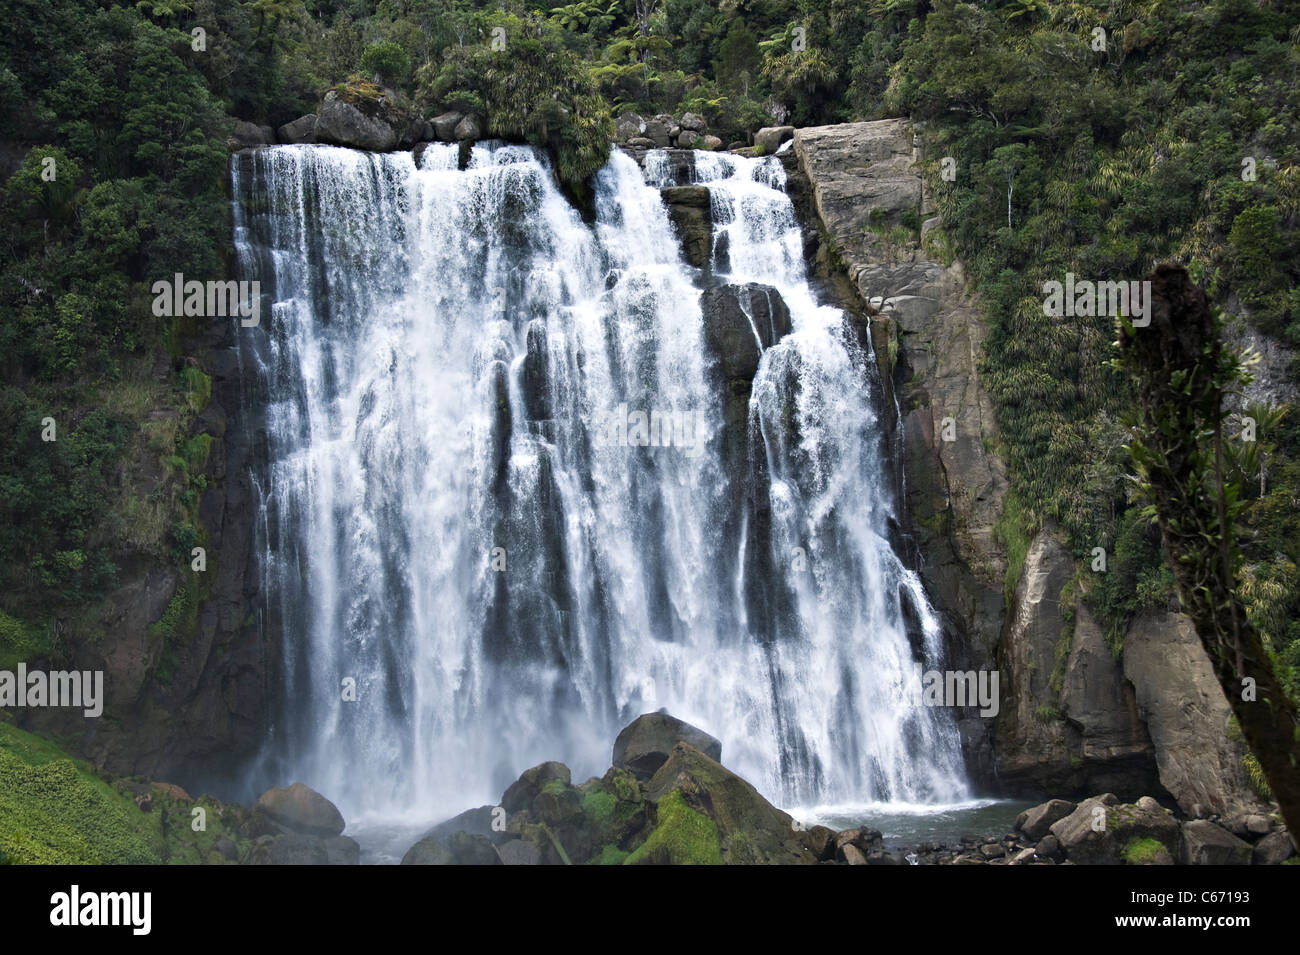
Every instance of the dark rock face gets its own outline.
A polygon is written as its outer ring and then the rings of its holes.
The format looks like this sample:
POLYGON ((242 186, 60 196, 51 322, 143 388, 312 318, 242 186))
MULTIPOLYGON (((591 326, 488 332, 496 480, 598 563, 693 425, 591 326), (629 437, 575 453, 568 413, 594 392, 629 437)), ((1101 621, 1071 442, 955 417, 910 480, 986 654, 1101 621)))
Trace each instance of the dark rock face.
POLYGON ((788 308, 776 289, 755 283, 727 285, 706 289, 701 300, 704 322, 706 346, 719 361, 723 377, 728 382, 736 380, 752 381, 757 370, 762 351, 773 346, 790 330, 790 316, 788 308))
POLYGON ((668 214, 679 236, 687 262, 697 268, 704 269, 709 267, 713 250, 713 233, 709 189, 703 186, 679 186, 661 189, 661 194, 667 206, 668 214))
POLYGON ((721 760, 721 741, 698 729, 661 711, 640 716, 620 732, 614 744, 612 762, 613 767, 628 770, 639 779, 650 779, 667 760, 678 742, 687 742, 716 762, 721 760))
POLYGON ((295 783, 288 787, 266 791, 258 800, 255 807, 261 810, 276 824, 297 833, 326 837, 340 836, 345 828, 344 819, 335 805, 323 796, 301 783, 295 783))

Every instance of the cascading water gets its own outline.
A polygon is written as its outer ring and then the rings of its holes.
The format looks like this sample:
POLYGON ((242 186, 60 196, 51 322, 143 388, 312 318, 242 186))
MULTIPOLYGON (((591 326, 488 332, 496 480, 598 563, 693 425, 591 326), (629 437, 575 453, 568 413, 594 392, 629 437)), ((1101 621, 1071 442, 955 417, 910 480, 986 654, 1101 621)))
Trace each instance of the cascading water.
POLYGON ((368 154, 334 147, 276 147, 242 155, 233 166, 240 278, 260 280, 274 305, 260 327, 243 330, 244 365, 264 390, 269 465, 262 486, 264 584, 270 617, 284 634, 285 710, 270 747, 281 781, 291 775, 330 795, 347 813, 437 818, 495 799, 522 769, 547 759, 566 760, 577 778, 604 771, 615 732, 636 714, 661 707, 721 738, 725 762, 780 805, 864 801, 949 802, 966 797, 957 732, 948 711, 901 704, 918 656, 937 664, 940 633, 916 578, 887 542, 892 507, 880 438, 881 404, 872 364, 839 310, 818 305, 804 273, 800 236, 779 162, 698 153, 687 177, 710 188, 717 255, 708 283, 766 282, 788 303, 792 331, 762 353, 740 440, 728 436, 715 360, 706 349, 699 274, 683 262, 658 187, 677 183, 665 154, 650 153, 646 173, 618 151, 596 179, 596 223, 586 226, 554 186, 546 160, 528 147, 478 145, 462 171, 453 145, 430 145, 421 153, 368 154), (649 446, 632 439, 638 411, 657 420, 649 446))

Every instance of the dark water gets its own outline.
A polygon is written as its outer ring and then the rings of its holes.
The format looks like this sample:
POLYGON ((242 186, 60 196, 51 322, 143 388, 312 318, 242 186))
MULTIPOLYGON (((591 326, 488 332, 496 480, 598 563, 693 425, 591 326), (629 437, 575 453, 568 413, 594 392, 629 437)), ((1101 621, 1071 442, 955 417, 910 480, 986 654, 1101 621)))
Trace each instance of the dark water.
POLYGON ((955 844, 964 836, 985 837, 1000 837, 1011 831, 1014 821, 1020 812, 1036 804, 1030 801, 985 799, 940 806, 896 804, 878 804, 815 807, 805 810, 792 810, 792 814, 807 826, 819 824, 838 830, 866 825, 881 832, 888 848, 914 847, 922 843, 955 844))

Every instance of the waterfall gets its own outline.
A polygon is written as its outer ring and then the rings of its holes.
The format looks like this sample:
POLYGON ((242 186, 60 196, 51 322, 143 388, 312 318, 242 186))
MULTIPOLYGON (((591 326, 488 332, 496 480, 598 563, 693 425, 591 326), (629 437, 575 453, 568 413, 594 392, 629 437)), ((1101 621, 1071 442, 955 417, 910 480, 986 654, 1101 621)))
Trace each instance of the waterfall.
POLYGON ((617 150, 595 180, 595 223, 585 224, 556 188, 546 157, 527 147, 479 143, 462 171, 455 145, 430 144, 420 153, 371 154, 325 146, 280 146, 237 155, 232 166, 240 278, 260 280, 267 302, 260 327, 241 330, 241 360, 264 405, 268 465, 260 479, 263 590, 268 617, 283 637, 284 708, 267 748, 279 771, 330 795, 346 813, 443 815, 495 800, 522 769, 551 758, 569 762, 576 780, 605 770, 616 730, 638 714, 662 707, 722 739, 724 762, 780 805, 865 801, 950 802, 967 796, 952 711, 906 705, 917 661, 940 662, 940 630, 917 577, 894 553, 887 538, 894 508, 881 439, 885 414, 872 360, 839 310, 818 303, 805 275, 800 236, 779 161, 698 153, 686 174, 653 151, 642 168, 617 150), (773 285, 789 307, 791 332, 764 350, 739 424, 725 421, 716 364, 704 344, 701 284, 773 285), (684 264, 658 187, 685 181, 710 188, 716 257, 708 276, 684 264))

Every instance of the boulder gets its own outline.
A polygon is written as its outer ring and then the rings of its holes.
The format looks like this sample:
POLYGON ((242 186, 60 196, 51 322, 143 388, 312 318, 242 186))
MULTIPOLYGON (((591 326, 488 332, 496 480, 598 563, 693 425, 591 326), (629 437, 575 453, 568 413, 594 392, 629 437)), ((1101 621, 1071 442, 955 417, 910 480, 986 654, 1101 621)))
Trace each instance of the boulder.
POLYGON ((456 125, 453 133, 455 141, 459 142, 466 141, 476 141, 482 138, 484 130, 482 122, 478 117, 471 114, 463 117, 456 125))
POLYGON ((681 117, 679 124, 683 129, 697 132, 703 134, 707 129, 707 125, 704 119, 697 114, 687 112, 681 117))
POLYGON ((793 139, 794 133, 794 126, 779 126, 777 127, 766 127, 759 130, 754 136, 754 145, 762 148, 765 154, 775 154, 779 148, 784 142, 793 139))
POLYGON ((326 840, 319 837, 297 833, 291 833, 271 838, 263 837, 254 848, 247 864, 260 865, 326 865, 331 864, 326 840))
POLYGON ((325 837, 341 836, 345 827, 344 819, 335 805, 323 796, 298 781, 287 788, 269 790, 261 795, 255 805, 274 823, 293 832, 325 837))
POLYGON ((229 143, 235 148, 250 148, 267 145, 274 142, 274 134, 268 135, 269 127, 261 126, 242 120, 236 122, 229 143))
POLYGON ((360 845, 352 838, 344 836, 340 836, 323 840, 329 865, 360 865, 360 845))
POLYGON ((1160 783, 1176 800, 1182 812, 1191 817, 1247 815, 1258 811, 1263 805, 1251 787, 1242 764, 1246 746, 1227 731, 1232 714, 1210 662, 1189 618, 1184 615, 1147 613, 1134 620, 1124 639, 1123 672, 1136 691, 1136 703, 1154 744, 1160 783))
POLYGON ((279 127, 278 134, 280 141, 287 144, 302 144, 315 142, 315 128, 318 114, 309 113, 279 127))
POLYGON ((866 856, 860 849, 850 844, 839 847, 837 851, 837 860, 848 865, 867 865, 868 861, 866 856))
POLYGON ((779 292, 774 287, 753 283, 742 284, 732 284, 706 289, 701 297, 706 345, 720 364, 724 379, 752 381, 757 370, 762 351, 773 346, 791 330, 789 310, 779 292))
POLYGON ((657 148, 667 148, 672 144, 668 125, 657 119, 646 122, 642 133, 643 137, 652 141, 657 148))
POLYGON ((432 118, 429 122, 433 129, 435 137, 439 142, 456 142, 455 130, 464 117, 462 113, 455 111, 448 111, 432 118))
POLYGON ((396 147, 399 141, 399 129, 405 129, 406 121, 397 116, 391 105, 384 96, 371 96, 355 93, 346 98, 336 90, 330 90, 325 96, 317 116, 315 134, 318 141, 374 151, 388 151, 396 147))
POLYGON ((1075 803, 1060 799, 1053 799, 1023 812, 1016 819, 1015 828, 1024 834, 1027 839, 1037 842, 1047 836, 1054 823, 1075 811, 1075 803))
POLYGON ((807 829, 804 842, 819 861, 834 859, 837 848, 837 832, 825 826, 817 825, 807 829))
POLYGON ((563 763, 548 761, 525 771, 504 793, 500 805, 509 813, 530 810, 534 800, 548 782, 559 781, 568 786, 572 778, 569 768, 563 763))
POLYGON ((1257 865, 1278 865, 1295 855, 1295 848, 1286 829, 1281 829, 1263 837, 1253 848, 1253 863, 1257 865))
POLYGON ((692 149, 702 137, 698 132, 681 127, 677 135, 674 139, 674 142, 677 147, 683 149, 692 149))
POLYGON ((656 148, 656 143, 651 139, 641 136, 631 138, 627 142, 628 146, 638 149, 651 149, 656 148))
POLYGON ((499 807, 484 805, 463 812, 431 828, 421 838, 431 838, 445 841, 458 832, 485 836, 496 843, 510 837, 505 831, 492 828, 494 821, 500 818, 499 807))
POLYGON ((628 859, 629 863, 671 862, 677 849, 686 845, 695 861, 720 861, 725 864, 816 864, 817 856, 806 843, 807 833, 794 830, 791 816, 768 803, 751 785, 690 744, 681 741, 674 746, 671 755, 648 782, 646 796, 658 809, 658 826, 646 842, 628 859))
POLYGON ((543 865, 542 851, 532 842, 521 839, 513 839, 495 847, 502 865, 543 865))
POLYGON ((438 839, 426 838, 415 843, 404 855, 401 861, 400 865, 451 865, 456 864, 453 855, 444 843, 438 839))
POLYGON ((1048 834, 1042 838, 1034 848, 1035 853, 1037 857, 1058 861, 1061 857, 1061 850, 1059 841, 1054 835, 1048 834))
POLYGON ((665 764, 677 743, 686 742, 714 761, 721 761, 721 742, 709 734, 668 714, 664 709, 637 718, 620 732, 614 744, 612 762, 615 768, 627 770, 639 779, 648 780, 665 764))
POLYGON ((1076 864, 1118 864, 1123 861, 1125 850, 1137 841, 1150 840, 1160 843, 1171 856, 1177 857, 1180 849, 1181 835, 1180 827, 1169 811, 1162 808, 1153 810, 1122 804, 1110 793, 1080 802, 1075 811, 1051 826, 1051 832, 1058 840, 1067 860, 1076 864))
POLYGON ((1198 819, 1185 822, 1182 831, 1184 850, 1183 862, 1189 865, 1250 865, 1252 860, 1252 846, 1209 820, 1198 819))
POLYGON ((696 140, 695 144, 695 148, 709 151, 715 151, 721 149, 723 144, 719 137, 712 135, 706 135, 696 140))
POLYGON ((638 114, 628 112, 619 115, 616 120, 616 136, 619 141, 626 142, 642 136, 646 127, 646 121, 638 114))

